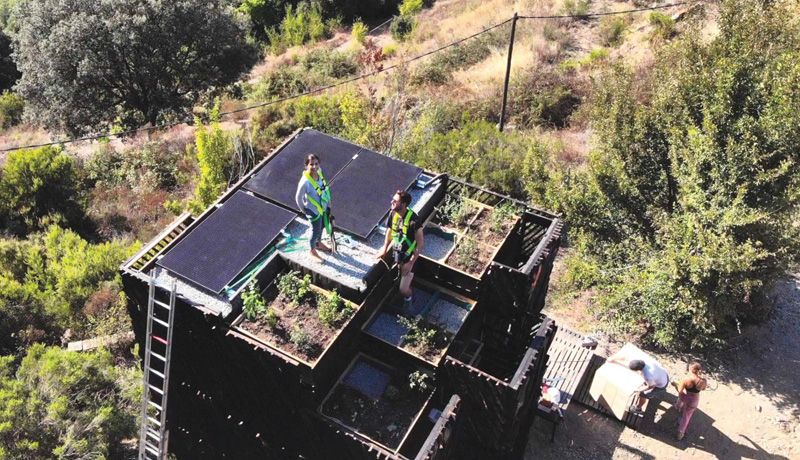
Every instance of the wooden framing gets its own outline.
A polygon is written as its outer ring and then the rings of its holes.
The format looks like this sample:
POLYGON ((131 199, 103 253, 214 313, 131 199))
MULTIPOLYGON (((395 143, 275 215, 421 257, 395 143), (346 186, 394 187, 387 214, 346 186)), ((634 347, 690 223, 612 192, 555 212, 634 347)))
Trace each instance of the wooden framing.
MULTIPOLYGON (((365 293, 339 293, 361 305, 314 362, 309 363, 245 333, 231 323, 242 306, 236 295, 232 304, 233 312, 228 318, 181 297, 177 298, 168 422, 171 450, 180 458, 228 458, 391 459, 517 458, 524 448, 547 363, 547 353, 557 328, 553 322, 541 315, 553 262, 560 244, 563 224, 557 216, 513 199, 444 175, 436 195, 419 216, 429 221, 446 195, 459 195, 487 209, 508 202, 519 210, 517 222, 494 251, 481 276, 474 276, 427 258, 420 258, 415 269, 419 277, 439 288, 476 301, 442 358, 436 362, 425 361, 367 334, 361 329, 376 312, 386 295, 394 289, 393 271, 380 266, 370 275, 369 288, 365 293), (396 368, 423 367, 436 374, 436 389, 417 416, 414 423, 394 451, 321 415, 318 408, 358 353, 364 353, 396 368), (436 423, 421 420, 428 407, 444 408, 436 423)), ((120 268, 136 337, 143 344, 147 291, 147 272, 161 254, 206 217, 215 205, 196 219, 184 214, 120 268)), ((239 188, 301 131, 297 131, 217 200, 218 205, 239 188)), ((278 256, 255 276, 265 286, 288 264, 278 256)))

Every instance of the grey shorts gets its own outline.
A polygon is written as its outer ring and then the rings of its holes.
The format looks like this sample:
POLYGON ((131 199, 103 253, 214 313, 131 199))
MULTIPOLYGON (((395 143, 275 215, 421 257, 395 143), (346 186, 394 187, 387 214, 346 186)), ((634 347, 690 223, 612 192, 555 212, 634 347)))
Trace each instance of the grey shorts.
POLYGON ((656 397, 661 397, 667 393, 666 386, 662 388, 657 387, 647 391, 640 392, 641 396, 646 399, 652 399, 656 397))

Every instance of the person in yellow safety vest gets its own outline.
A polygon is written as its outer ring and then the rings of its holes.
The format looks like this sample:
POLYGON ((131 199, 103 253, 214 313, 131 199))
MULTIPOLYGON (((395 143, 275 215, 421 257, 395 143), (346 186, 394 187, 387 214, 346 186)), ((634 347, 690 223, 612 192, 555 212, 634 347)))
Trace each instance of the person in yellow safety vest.
POLYGON ((408 192, 399 189, 394 195, 391 202, 391 210, 386 224, 387 230, 384 244, 382 248, 377 254, 377 259, 382 259, 391 248, 394 261, 398 264, 401 278, 399 290, 404 299, 404 308, 410 309, 413 299, 413 293, 411 287, 414 265, 422 250, 424 242, 423 230, 419 224, 417 214, 409 208, 412 198, 408 192))
POLYGON ((330 248, 321 242, 323 227, 329 226, 330 212, 329 206, 331 199, 330 188, 320 166, 319 158, 313 153, 307 155, 305 159, 305 168, 298 184, 295 198, 297 206, 306 216, 311 224, 312 230, 310 241, 310 253, 317 261, 323 261, 317 250, 330 253, 330 248))

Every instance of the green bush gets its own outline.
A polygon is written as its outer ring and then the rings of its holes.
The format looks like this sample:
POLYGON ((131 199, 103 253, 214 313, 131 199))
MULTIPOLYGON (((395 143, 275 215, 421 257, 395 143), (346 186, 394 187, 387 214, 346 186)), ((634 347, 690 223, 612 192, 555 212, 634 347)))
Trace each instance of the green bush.
POLYGON ((182 156, 181 152, 170 152, 171 146, 162 142, 149 142, 139 148, 133 148, 123 151, 118 150, 108 144, 102 144, 92 155, 84 167, 87 179, 95 185, 110 187, 123 186, 133 189, 151 190, 156 189, 172 190, 178 185, 179 179, 178 163, 182 156))
POLYGON ((649 16, 649 22, 654 28, 652 35, 653 38, 664 39, 670 39, 675 33, 675 21, 669 15, 656 11, 652 11, 649 16))
POLYGON ((399 42, 405 41, 412 32, 415 26, 416 22, 413 17, 399 15, 395 17, 390 24, 390 31, 393 38, 399 42))
POLYGON ((718 344, 743 321, 763 319, 770 305, 766 294, 771 283, 796 261, 800 252, 795 210, 800 204, 800 171, 792 166, 800 136, 800 94, 796 89, 800 80, 800 30, 785 25, 786 6, 735 0, 722 4, 719 34, 709 41, 703 41, 696 30, 658 50, 652 79, 616 65, 597 76, 590 111, 596 146, 586 171, 569 178, 562 202, 586 263, 570 263, 571 277, 579 284, 594 283, 599 314, 614 331, 666 349, 702 348, 718 344))
POLYGON ((22 98, 15 93, 8 91, 4 91, 0 97, 0 130, 6 129, 16 125, 21 121, 24 107, 24 102, 22 98))
POLYGON ((569 123, 570 118, 580 105, 582 101, 582 92, 578 77, 574 72, 547 65, 537 65, 527 71, 521 72, 512 80, 510 89, 509 120, 519 128, 528 128, 539 125, 554 126, 560 128, 566 127, 569 123))
POLYGON ((75 233, 52 225, 46 233, 31 235, 28 240, 0 240, 0 354, 13 352, 22 344, 37 341, 56 343, 65 329, 71 328, 77 340, 92 330, 92 321, 86 319, 91 316, 101 319, 107 316, 106 310, 117 307, 121 283, 118 273, 118 266, 138 249, 138 245, 129 245, 121 242, 90 244, 75 233), (94 296, 100 291, 108 292, 108 302, 94 296))
POLYGON ((414 392, 423 395, 427 394, 433 385, 431 376, 426 372, 417 370, 408 375, 408 381, 409 389, 414 392))
POLYGON ((599 27, 599 32, 601 43, 605 46, 616 46, 620 44, 629 22, 628 18, 623 16, 606 16, 601 19, 599 27))
POLYGON ((438 331, 437 327, 426 325, 421 318, 410 319, 403 316, 398 316, 398 322, 404 327, 408 329, 404 337, 404 342, 409 345, 417 348, 424 354, 430 352, 434 346, 438 331))
POLYGON ((265 313, 267 309, 266 303, 255 281, 255 280, 248 284, 246 290, 242 293, 243 309, 244 317, 249 321, 253 321, 257 320, 259 316, 265 313))
POLYGON ((290 300, 295 305, 299 305, 311 291, 311 278, 309 274, 307 274, 301 278, 299 277, 299 273, 295 271, 291 271, 281 275, 278 279, 277 284, 279 292, 283 297, 290 300))
POLYGON ((562 12, 566 15, 573 16, 577 19, 582 20, 588 19, 589 7, 589 0, 564 0, 562 4, 562 12))
POLYGON ((397 51, 397 45, 392 43, 391 43, 384 46, 381 51, 384 56, 387 57, 391 57, 395 55, 397 51))
POLYGON ((333 327, 351 314, 350 308, 345 303, 341 296, 335 291, 335 290, 327 296, 320 296, 317 302, 317 306, 319 318, 322 323, 329 327, 333 327))
POLYGON ((299 350, 307 354, 313 353, 317 346, 314 342, 312 337, 305 331, 301 329, 296 325, 292 327, 292 328, 289 334, 289 338, 290 342, 296 346, 299 350))
MULTIPOLYGON (((263 77, 247 91, 248 98, 257 102, 264 102, 298 94, 308 91, 310 89, 308 75, 301 69, 289 66, 281 66, 263 77)), ((310 63, 314 64, 316 55, 311 58, 310 63)))
POLYGON ((35 150, 20 150, 9 154, 0 178, 0 216, 4 229, 20 236, 43 229, 50 223, 64 223, 81 229, 86 225, 77 167, 74 161, 55 147, 43 147, 35 150))
POLYGON ((205 211, 219 196, 227 188, 228 182, 224 171, 228 168, 233 152, 233 145, 229 134, 223 131, 219 122, 219 101, 211 112, 211 121, 208 129, 199 118, 195 118, 196 153, 200 172, 200 176, 195 191, 195 197, 189 202, 189 208, 195 216, 205 211))
POLYGON ((354 42, 359 44, 363 44, 369 31, 368 27, 362 22, 359 20, 353 24, 351 32, 351 37, 354 42))
MULTIPOLYGON (((305 55, 301 59, 301 63, 305 71, 313 71, 324 77, 336 79, 342 78, 354 74, 358 71, 358 64, 352 54, 321 48, 313 50, 305 55)), ((293 88, 295 94, 305 90, 300 87, 293 88)))
POLYGON ((423 0, 403 0, 399 7, 398 6, 400 16, 404 16, 409 17, 413 16, 420 12, 423 8, 423 0))
POLYGON ((12 356, 0 357, 0 427, 4 427, 0 435, 0 450, 5 458, 43 459, 48 458, 125 458, 132 454, 122 441, 137 437, 137 417, 141 394, 141 371, 133 366, 127 367, 117 364, 111 354, 104 350, 80 353, 36 344, 31 347, 16 370, 12 356))
POLYGON ((327 30, 324 21, 320 4, 316 2, 309 3, 304 1, 299 3, 294 7, 290 4, 286 4, 286 14, 278 27, 268 30, 267 34, 272 52, 277 54, 292 46, 299 46, 309 42, 315 42, 327 36, 327 30))

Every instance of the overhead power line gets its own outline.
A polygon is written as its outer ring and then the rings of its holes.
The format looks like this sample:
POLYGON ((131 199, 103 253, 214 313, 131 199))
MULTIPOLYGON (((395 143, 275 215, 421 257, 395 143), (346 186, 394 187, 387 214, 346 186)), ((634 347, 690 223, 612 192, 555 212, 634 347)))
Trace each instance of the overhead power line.
MULTIPOLYGON (((395 64, 383 68, 334 83, 292 95, 251 105, 218 114, 222 117, 263 107, 278 104, 302 97, 319 93, 380 74, 403 66, 457 45, 495 29, 515 20, 512 16, 508 19, 465 37, 395 64)), ((11 147, 0 149, 0 152, 8 152, 25 149, 29 149, 116 137, 122 137, 138 133, 164 129, 183 124, 193 123, 193 118, 185 118, 180 120, 156 125, 137 128, 119 132, 109 132, 43 143, 11 147)), ((516 19, 565 19, 570 18, 579 19, 588 17, 609 16, 669 8, 698 2, 694 1, 683 1, 669 4, 614 12, 590 13, 578 15, 562 15, 516 16, 516 19)))

